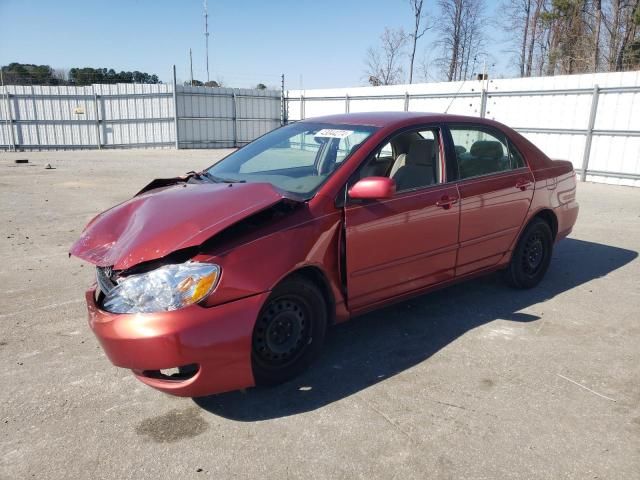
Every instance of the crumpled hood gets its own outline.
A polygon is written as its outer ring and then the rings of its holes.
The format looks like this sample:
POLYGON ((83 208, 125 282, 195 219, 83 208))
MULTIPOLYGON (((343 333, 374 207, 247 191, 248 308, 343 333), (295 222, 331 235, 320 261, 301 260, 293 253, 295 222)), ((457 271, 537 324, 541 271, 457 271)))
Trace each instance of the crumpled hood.
POLYGON ((286 196, 268 183, 200 184, 182 183, 139 195, 99 215, 90 222, 70 250, 70 254, 101 267, 112 266, 117 270, 126 269, 139 263, 164 257, 176 250, 199 245, 214 235, 242 219, 276 204, 286 196))

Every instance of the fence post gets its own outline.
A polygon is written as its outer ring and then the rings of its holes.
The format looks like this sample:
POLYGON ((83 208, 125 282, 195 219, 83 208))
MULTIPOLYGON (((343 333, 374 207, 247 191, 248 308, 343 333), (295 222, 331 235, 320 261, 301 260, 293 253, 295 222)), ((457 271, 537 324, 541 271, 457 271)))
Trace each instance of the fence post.
POLYGON ((589 163, 593 133, 596 118, 599 96, 599 86, 596 84, 593 89, 591 106, 588 126, 585 141, 582 166, 580 178, 583 183, 586 179, 589 163))
POLYGON ((101 138, 100 127, 100 123, 98 103, 98 96, 95 92, 95 87, 92 86, 94 99, 93 103, 94 107, 94 113, 96 121, 96 137, 97 147, 100 151, 102 145, 101 138))
POLYGON ((40 131, 40 125, 38 121, 38 116, 36 98, 34 87, 35 86, 31 85, 31 89, 33 113, 33 119, 35 122, 35 129, 37 145, 40 147, 41 146, 40 131))
POLYGON ((4 85, 4 90, 6 103, 7 119, 6 119, 9 130, 9 134, 11 143, 9 145, 9 150, 16 151, 16 146, 14 130, 14 124, 12 114, 11 112, 10 95, 8 92, 8 88, 4 85))
POLYGON ((409 111, 409 93, 407 92, 405 92, 404 103, 404 111, 407 112, 409 111))
POLYGON ((280 124, 281 126, 285 125, 286 121, 286 110, 287 106, 286 103, 287 99, 285 97, 285 78, 284 74, 281 74, 281 107, 280 124))
POLYGON ((234 148, 237 148, 238 144, 237 129, 237 97, 235 92, 233 92, 232 95, 232 109, 233 131, 233 144, 234 148))
POLYGON ((178 114, 178 110, 177 91, 176 68, 173 64, 173 92, 174 114, 174 126, 175 144, 175 148, 178 149, 180 148, 179 143, 179 137, 178 114))
POLYGON ((346 93, 345 96, 345 113, 349 113, 350 111, 350 99, 348 93, 346 93))
POLYGON ((486 114, 487 100, 487 96, 488 98, 486 87, 485 89, 484 84, 481 91, 481 97, 480 114, 480 118, 485 118, 486 114))
POLYGON ((305 119, 305 99, 303 94, 301 94, 300 97, 300 119, 303 120, 305 119))

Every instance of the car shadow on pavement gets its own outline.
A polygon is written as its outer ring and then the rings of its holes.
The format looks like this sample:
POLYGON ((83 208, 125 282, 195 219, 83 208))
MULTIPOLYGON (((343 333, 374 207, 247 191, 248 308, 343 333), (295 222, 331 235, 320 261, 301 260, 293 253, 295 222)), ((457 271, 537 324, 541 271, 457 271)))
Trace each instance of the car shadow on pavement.
POLYGON ((547 300, 592 280, 606 275, 632 261, 638 256, 637 252, 607 245, 567 238, 556 246, 550 268, 543 282, 536 288, 529 290, 515 290, 507 287, 498 273, 444 289, 367 314, 330 329, 322 355, 304 374, 285 384, 269 388, 257 388, 193 399, 195 403, 205 410, 223 417, 239 421, 258 421, 287 416, 317 409, 348 396, 395 375, 424 361, 470 330, 498 319, 520 322, 536 322, 540 317, 519 312, 527 307, 547 300))

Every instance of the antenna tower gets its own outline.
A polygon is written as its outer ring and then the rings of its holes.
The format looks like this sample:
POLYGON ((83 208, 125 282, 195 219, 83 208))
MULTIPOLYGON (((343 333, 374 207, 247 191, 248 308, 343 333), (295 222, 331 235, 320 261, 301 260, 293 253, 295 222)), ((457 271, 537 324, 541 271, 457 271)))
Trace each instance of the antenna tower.
POLYGON ((204 10, 204 26, 205 44, 206 58, 206 62, 207 82, 211 81, 210 80, 209 67, 209 43, 208 20, 208 1, 204 0, 203 4, 204 10))

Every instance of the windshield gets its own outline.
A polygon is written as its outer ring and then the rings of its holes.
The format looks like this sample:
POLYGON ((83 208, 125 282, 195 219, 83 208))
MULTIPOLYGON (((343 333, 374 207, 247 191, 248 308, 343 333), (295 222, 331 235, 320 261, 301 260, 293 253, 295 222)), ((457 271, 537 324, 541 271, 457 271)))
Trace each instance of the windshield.
POLYGON ((267 182, 285 191, 307 198, 311 197, 320 186, 344 161, 344 160, 378 128, 366 126, 336 125, 321 123, 301 122, 282 127, 267 134, 228 156, 205 172, 213 181, 238 182, 267 182))

